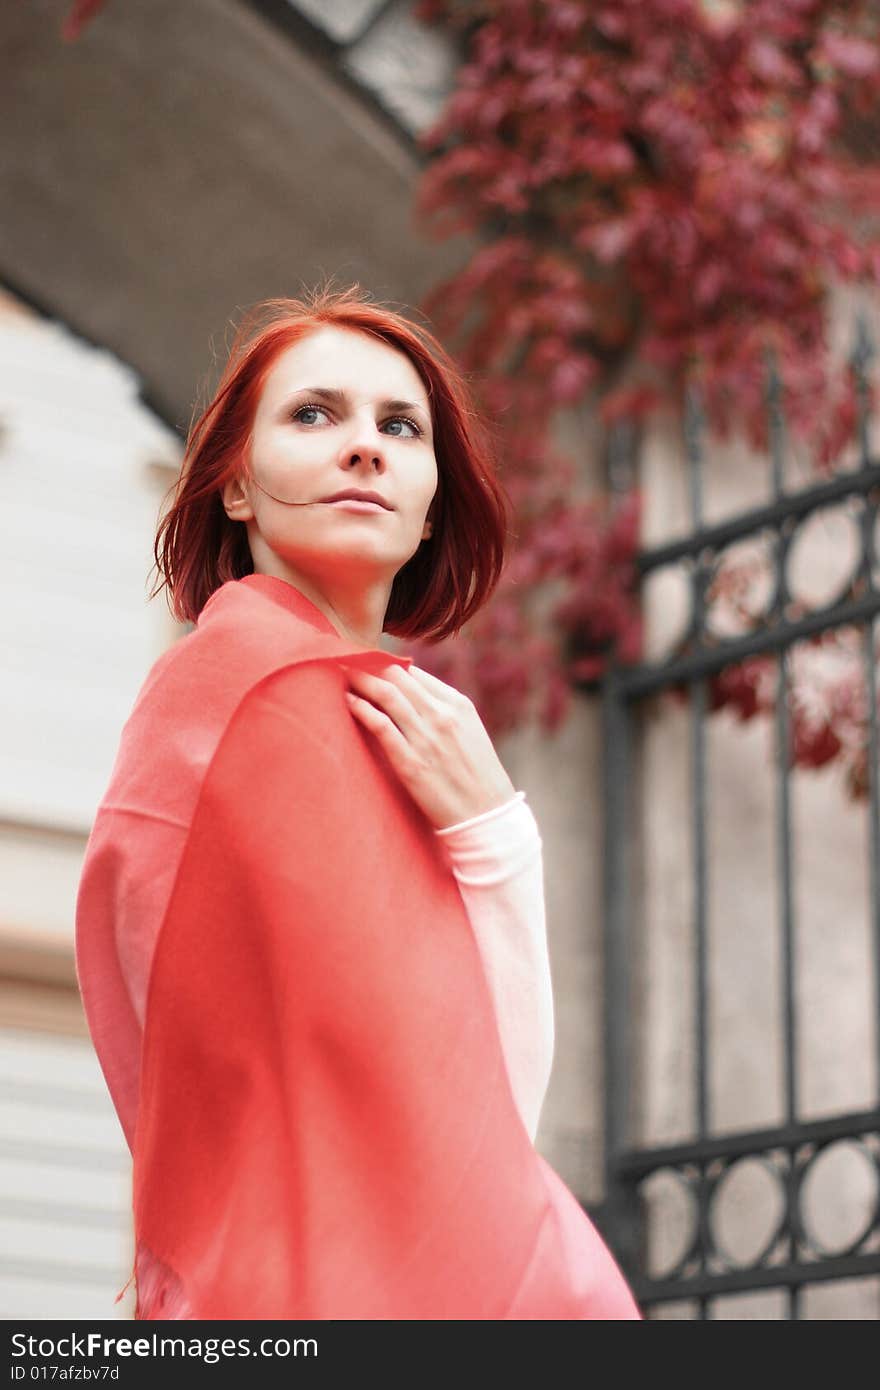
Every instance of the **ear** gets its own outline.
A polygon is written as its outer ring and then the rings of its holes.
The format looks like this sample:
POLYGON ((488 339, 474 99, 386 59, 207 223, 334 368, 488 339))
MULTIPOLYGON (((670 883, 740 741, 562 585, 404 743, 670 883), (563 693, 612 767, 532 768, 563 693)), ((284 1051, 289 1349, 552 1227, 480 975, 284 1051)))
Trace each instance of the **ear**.
POLYGON ((244 490, 241 478, 236 476, 225 483, 221 491, 221 498, 225 511, 231 520, 244 522, 254 518, 254 512, 250 502, 244 490))

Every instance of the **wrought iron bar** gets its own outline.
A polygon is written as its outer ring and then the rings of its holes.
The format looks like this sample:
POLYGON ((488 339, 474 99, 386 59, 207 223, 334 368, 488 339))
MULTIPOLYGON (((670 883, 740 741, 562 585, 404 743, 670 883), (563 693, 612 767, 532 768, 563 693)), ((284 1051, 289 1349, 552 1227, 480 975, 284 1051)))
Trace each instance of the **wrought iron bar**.
POLYGON ((634 558, 634 564, 642 575, 685 558, 695 556, 705 549, 718 550, 762 530, 775 529, 789 518, 797 519, 852 496, 869 494, 880 487, 880 462, 866 462, 864 467, 838 476, 801 492, 789 494, 718 523, 701 527, 680 538, 640 552, 634 558))
POLYGON ((617 1154, 616 1165, 619 1173, 632 1181, 638 1181, 660 1169, 682 1167, 688 1164, 707 1164, 716 1159, 731 1160, 758 1155, 775 1149, 792 1150, 803 1144, 823 1146, 838 1140, 875 1134, 880 1130, 880 1107, 814 1120, 803 1120, 796 1124, 786 1124, 646 1149, 628 1149, 617 1154))
POLYGON ((702 1274, 679 1280, 652 1280, 641 1278, 633 1280, 633 1291, 639 1303, 646 1307, 653 1307, 665 1302, 704 1299, 738 1293, 777 1288, 786 1289, 841 1279, 849 1279, 880 1274, 880 1252, 760 1268, 749 1267, 717 1274, 702 1274))
POLYGON ((785 421, 782 406, 782 385, 775 353, 771 351, 767 353, 767 385, 766 398, 771 460, 771 475, 772 493, 775 499, 781 498, 785 490, 784 473, 786 446, 786 436, 785 421))
MULTIPOLYGON (((791 877, 791 814, 790 791, 790 723, 788 715, 788 648, 779 652, 777 666, 778 678, 775 708, 776 776, 776 855, 779 898, 783 1025, 783 1068, 786 1118, 789 1124, 795 1125, 798 1111, 797 1071, 798 1067, 798 1044, 795 993, 795 945, 791 877)), ((789 1317, 796 1317, 798 1292, 793 1286, 789 1292, 789 1317)), ((789 1259, 793 1261, 797 1255, 794 1232, 789 1231, 789 1259)), ((795 1178, 789 1173, 789 1201, 794 1194, 791 1185, 795 1178)))
POLYGON ((618 668, 618 685, 621 695, 627 699, 645 696, 663 688, 718 671, 751 656, 773 653, 789 646, 795 641, 835 627, 866 622, 880 612, 880 592, 876 591, 868 596, 809 614, 795 621, 788 621, 775 628, 762 630, 681 656, 664 664, 618 668))
POLYGON ((630 1142, 627 1108, 633 1091, 633 1036, 629 960, 631 952, 630 837, 624 832, 628 819, 627 790, 630 784, 630 712, 618 695, 613 671, 606 679, 603 689, 602 710, 605 758, 603 763, 604 825, 604 923, 603 952, 604 1121, 605 1189, 601 1220, 615 1231, 615 1251, 625 1270, 635 1272, 640 1262, 641 1225, 636 1190, 619 1171, 615 1158, 630 1142))

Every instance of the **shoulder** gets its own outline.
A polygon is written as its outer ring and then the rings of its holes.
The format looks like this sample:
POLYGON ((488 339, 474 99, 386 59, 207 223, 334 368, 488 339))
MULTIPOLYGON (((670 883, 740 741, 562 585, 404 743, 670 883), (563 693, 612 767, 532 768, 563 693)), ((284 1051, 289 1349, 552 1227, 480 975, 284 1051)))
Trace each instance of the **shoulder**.
POLYGON ((257 834, 268 852, 282 845, 311 843, 316 854, 325 852, 339 820, 348 821, 353 807, 363 803, 374 788, 376 765, 343 699, 344 677, 335 664, 284 665, 248 687, 225 723, 207 767, 200 799, 202 810, 234 843, 251 843, 257 834))
POLYGON ((354 722, 344 701, 345 677, 338 663, 330 661, 284 663, 268 671, 258 680, 249 684, 231 715, 225 735, 226 741, 250 740, 260 747, 264 758, 272 758, 274 749, 284 754, 293 747, 302 753, 306 746, 311 747, 315 758, 334 757, 339 747, 347 745, 354 731, 354 722))
POLYGON ((135 741, 142 746, 144 737, 191 761, 196 749, 202 766, 212 756, 221 738, 242 738, 266 760, 273 745, 303 747, 309 739, 325 756, 336 757, 338 748, 364 747, 365 735, 356 725, 342 697, 346 679, 339 662, 350 660, 380 665, 409 659, 342 639, 324 619, 314 620, 307 603, 282 592, 283 604, 266 587, 230 580, 213 593, 203 609, 197 625, 156 662, 142 690, 130 723, 135 741))
POLYGON ((154 661, 141 688, 135 708, 157 706, 169 713, 186 709, 198 713, 199 701, 205 701, 208 709, 224 708, 231 712, 252 687, 279 667, 310 659, 331 649, 332 639, 318 632, 294 612, 284 610, 265 596, 262 591, 239 580, 228 581, 215 590, 204 605, 195 625, 154 661))

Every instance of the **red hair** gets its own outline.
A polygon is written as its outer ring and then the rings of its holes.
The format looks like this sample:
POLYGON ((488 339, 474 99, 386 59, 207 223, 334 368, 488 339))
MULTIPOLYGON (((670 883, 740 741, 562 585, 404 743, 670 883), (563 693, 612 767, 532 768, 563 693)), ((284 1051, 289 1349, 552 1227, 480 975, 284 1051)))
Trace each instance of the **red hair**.
POLYGON ((220 493, 226 481, 238 473, 249 448, 256 409, 267 374, 280 353, 322 325, 332 325, 372 335, 408 356, 426 387, 432 415, 439 484, 432 506, 433 532, 395 576, 382 629, 395 636, 437 642, 454 633, 487 601, 501 577, 512 506, 497 476, 491 434, 480 419, 464 377, 431 331, 370 300, 359 284, 338 291, 326 286, 307 292, 303 299, 281 298, 261 301, 244 314, 214 397, 191 426, 172 504, 160 521, 154 548, 157 569, 165 579, 154 587, 150 598, 166 584, 177 620, 194 622, 211 593, 223 583, 254 572, 245 525, 227 517, 220 493))

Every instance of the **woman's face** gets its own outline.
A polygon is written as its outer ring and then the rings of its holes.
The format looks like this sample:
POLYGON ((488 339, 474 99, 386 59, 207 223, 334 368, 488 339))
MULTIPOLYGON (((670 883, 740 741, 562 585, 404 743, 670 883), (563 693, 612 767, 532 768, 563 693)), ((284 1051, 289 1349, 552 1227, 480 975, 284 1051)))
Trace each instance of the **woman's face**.
POLYGON ((249 461, 251 471, 226 485, 222 497, 229 516, 246 522, 255 569, 271 570, 279 560, 284 570, 324 588, 338 589, 348 583, 392 586, 393 578, 432 530, 426 516, 438 483, 429 400, 418 371, 406 355, 379 340, 353 330, 323 326, 279 355, 266 378, 255 416, 249 461), (322 499, 348 488, 378 493, 388 507, 358 508, 322 499))

